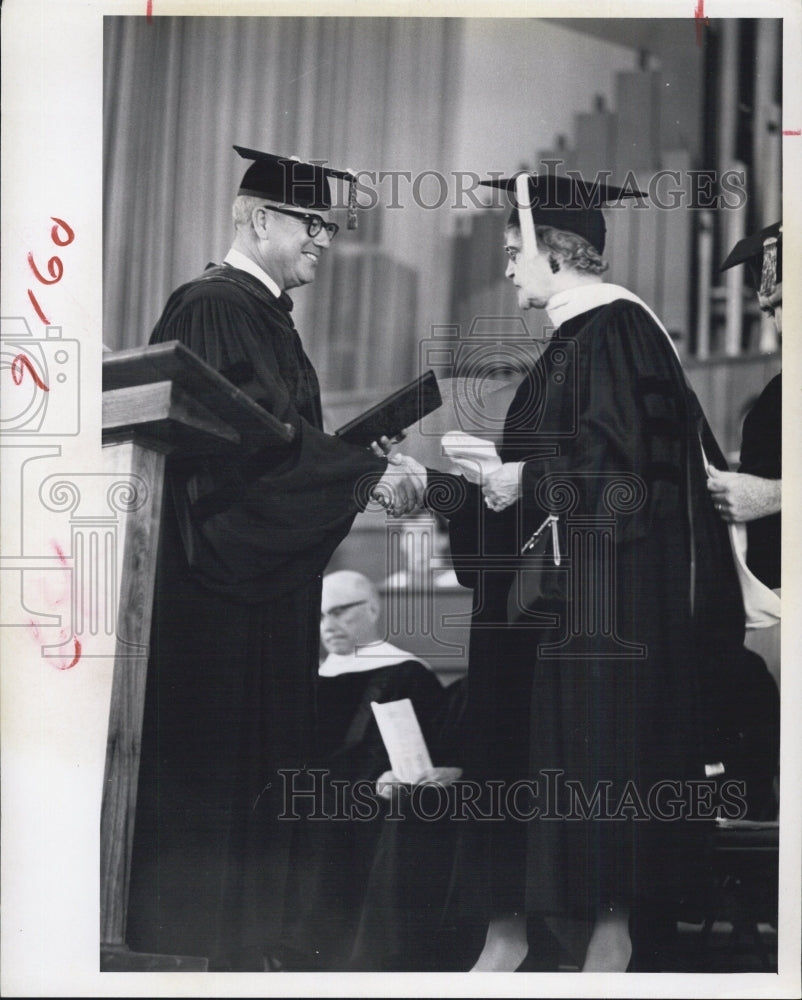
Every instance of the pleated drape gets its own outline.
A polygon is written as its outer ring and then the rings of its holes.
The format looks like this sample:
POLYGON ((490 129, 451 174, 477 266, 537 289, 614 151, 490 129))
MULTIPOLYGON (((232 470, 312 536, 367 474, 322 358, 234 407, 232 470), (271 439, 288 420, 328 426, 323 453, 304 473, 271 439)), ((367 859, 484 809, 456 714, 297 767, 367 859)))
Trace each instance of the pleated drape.
MULTIPOLYGON (((231 149, 234 143, 361 170, 447 173, 452 101, 457 83, 460 22, 456 19, 384 18, 153 17, 106 17, 104 29, 104 343, 115 350, 145 344, 171 290, 226 254, 233 231, 229 209, 246 164, 231 149)), ((364 181, 383 204, 361 212, 358 232, 346 232, 344 210, 334 216, 344 228, 312 287, 295 291, 296 322, 328 390, 356 391, 389 385, 416 374, 418 341, 447 314, 451 248, 443 218, 449 204, 431 210, 413 204, 411 180, 400 180, 394 208, 390 180, 364 181)), ((437 201, 435 183, 421 189, 427 202, 437 201)))

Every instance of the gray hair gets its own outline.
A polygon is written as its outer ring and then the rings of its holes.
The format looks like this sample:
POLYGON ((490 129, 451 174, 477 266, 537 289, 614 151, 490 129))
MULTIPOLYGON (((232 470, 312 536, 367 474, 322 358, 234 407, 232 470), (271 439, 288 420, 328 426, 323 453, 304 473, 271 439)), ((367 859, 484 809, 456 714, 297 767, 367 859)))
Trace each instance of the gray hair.
MULTIPOLYGON (((561 263, 588 274, 599 275, 608 270, 609 264, 590 243, 578 234, 544 225, 535 225, 535 232, 538 249, 549 254, 554 254, 561 263)), ((521 231, 518 220, 511 220, 507 227, 521 231)))
POLYGON ((232 211, 232 215, 235 228, 240 228, 244 226, 250 226, 253 210, 266 202, 265 199, 249 195, 238 195, 233 202, 232 211))

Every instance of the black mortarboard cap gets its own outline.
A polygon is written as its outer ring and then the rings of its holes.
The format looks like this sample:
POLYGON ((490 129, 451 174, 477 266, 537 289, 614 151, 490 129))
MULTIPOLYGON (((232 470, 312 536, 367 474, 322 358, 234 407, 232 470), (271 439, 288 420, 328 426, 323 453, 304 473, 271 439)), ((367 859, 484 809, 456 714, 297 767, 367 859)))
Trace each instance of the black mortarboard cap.
POLYGON ((356 176, 351 170, 341 170, 288 157, 284 157, 234 145, 235 149, 241 157, 253 161, 244 174, 238 194, 259 197, 285 205, 305 210, 325 211, 331 208, 331 195, 329 185, 330 179, 341 179, 349 182, 348 209, 348 228, 356 228, 356 176))
MULTIPOLYGON (((539 174, 529 174, 529 196, 532 217, 535 224, 575 233, 585 239, 602 254, 605 245, 606 225, 601 210, 606 204, 630 197, 645 197, 645 193, 630 187, 619 187, 600 181, 589 182, 577 177, 569 177, 549 172, 539 174)), ((513 218, 517 212, 518 202, 516 195, 517 175, 510 178, 501 178, 479 182, 483 185, 507 191, 514 207, 513 218)))
POLYGON ((721 267, 721 272, 741 264, 746 264, 751 286, 769 296, 776 284, 782 280, 782 222, 777 222, 758 232, 744 238, 735 245, 721 267))

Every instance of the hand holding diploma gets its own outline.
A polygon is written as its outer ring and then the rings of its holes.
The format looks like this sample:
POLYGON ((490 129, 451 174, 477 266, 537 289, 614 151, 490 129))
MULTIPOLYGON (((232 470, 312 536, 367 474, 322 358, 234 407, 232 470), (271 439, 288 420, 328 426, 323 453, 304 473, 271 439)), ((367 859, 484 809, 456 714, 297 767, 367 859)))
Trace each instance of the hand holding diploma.
POLYGON ((441 442, 444 454, 452 460, 459 469, 461 474, 470 482, 481 485, 486 505, 493 511, 502 511, 520 498, 520 470, 522 463, 502 463, 492 441, 470 435, 461 431, 450 431, 444 435, 441 442))
POLYGON ((406 435, 406 431, 404 430, 391 438, 385 435, 376 440, 371 441, 370 448, 378 457, 389 456, 394 445, 405 439, 406 435))
POLYGON ((494 472, 501 467, 501 461, 497 453, 495 445, 492 441, 470 435, 462 431, 449 431, 440 439, 443 452, 457 467, 461 475, 471 483, 481 484, 494 472))

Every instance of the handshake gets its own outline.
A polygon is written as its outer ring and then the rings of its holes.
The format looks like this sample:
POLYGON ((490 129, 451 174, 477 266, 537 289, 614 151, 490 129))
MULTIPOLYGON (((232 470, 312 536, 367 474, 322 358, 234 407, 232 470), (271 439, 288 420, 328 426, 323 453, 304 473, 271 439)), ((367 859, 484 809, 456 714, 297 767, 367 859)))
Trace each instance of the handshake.
POLYGON ((393 444, 402 439, 403 434, 391 440, 383 436, 378 442, 372 442, 371 448, 376 454, 388 456, 388 464, 385 473, 371 491, 371 497, 378 502, 395 518, 411 513, 423 505, 427 482, 427 470, 423 465, 410 456, 397 453, 393 455, 389 454, 393 444))

